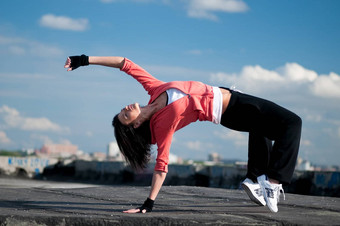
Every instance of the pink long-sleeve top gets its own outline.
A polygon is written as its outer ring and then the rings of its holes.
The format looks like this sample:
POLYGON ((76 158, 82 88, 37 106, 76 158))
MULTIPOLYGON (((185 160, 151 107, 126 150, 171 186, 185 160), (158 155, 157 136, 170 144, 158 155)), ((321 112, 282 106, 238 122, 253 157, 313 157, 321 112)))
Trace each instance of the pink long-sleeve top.
POLYGON ((212 121, 213 115, 213 97, 214 99, 213 87, 196 81, 182 81, 164 82, 157 79, 151 75, 141 67, 125 57, 125 62, 121 70, 132 76, 134 78, 143 86, 150 96, 149 104, 153 102, 159 95, 169 89, 174 88, 179 90, 188 95, 166 106, 157 112, 151 117, 150 122, 151 135, 152 139, 151 144, 157 144, 158 152, 156 160, 155 170, 158 171, 168 172, 169 152, 174 132, 197 120, 202 121, 212 121))

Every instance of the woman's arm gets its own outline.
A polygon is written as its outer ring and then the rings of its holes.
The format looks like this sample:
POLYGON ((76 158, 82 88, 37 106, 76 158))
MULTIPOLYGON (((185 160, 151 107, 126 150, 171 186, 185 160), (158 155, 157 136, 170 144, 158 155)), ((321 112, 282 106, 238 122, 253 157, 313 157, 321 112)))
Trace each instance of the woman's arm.
POLYGON ((71 56, 67 58, 64 68, 67 68, 67 71, 71 71, 76 69, 81 66, 86 66, 90 64, 93 65, 98 65, 111 67, 120 69, 122 71, 131 76, 139 82, 148 93, 150 95, 161 85, 165 83, 157 79, 150 74, 144 69, 130 60, 124 57, 116 56, 90 56, 82 55, 80 56, 71 56))
POLYGON ((123 67, 125 58, 123 57, 114 56, 106 57, 90 56, 83 55, 79 56, 71 56, 67 58, 64 68, 67 68, 67 72, 75 69, 79 67, 80 66, 86 66, 90 64, 97 65, 112 67, 121 69, 123 67))
MULTIPOLYGON (((166 177, 167 173, 160 171, 154 171, 153 176, 151 188, 150 193, 148 198, 152 200, 155 200, 161 188, 166 177)), ((140 212, 145 213, 147 212, 146 209, 142 209, 142 206, 141 208, 137 208, 128 210, 126 211, 122 211, 125 213, 138 213, 140 212)))
POLYGON ((167 173, 160 171, 154 171, 153 176, 151 188, 150 192, 149 197, 151 200, 155 200, 161 188, 166 177, 167 173))
POLYGON ((124 57, 112 56, 106 57, 90 56, 89 59, 89 64, 99 65, 111 67, 117 68, 121 69, 123 67, 124 63, 124 57))

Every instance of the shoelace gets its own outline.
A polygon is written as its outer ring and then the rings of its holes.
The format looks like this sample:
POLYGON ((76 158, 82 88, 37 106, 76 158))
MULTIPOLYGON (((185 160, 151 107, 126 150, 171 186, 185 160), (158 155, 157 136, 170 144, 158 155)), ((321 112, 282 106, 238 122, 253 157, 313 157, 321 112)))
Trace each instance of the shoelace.
POLYGON ((282 187, 282 184, 280 184, 277 186, 276 187, 273 192, 277 192, 277 202, 279 202, 281 192, 283 195, 285 201, 285 195, 284 191, 282 187))
POLYGON ((277 187, 277 191, 278 193, 277 198, 278 200, 277 201, 279 202, 279 198, 281 192, 283 195, 284 201, 285 199, 285 195, 283 187, 282 189, 282 184, 281 184, 277 187))
POLYGON ((265 188, 267 196, 267 197, 274 198, 275 196, 275 192, 277 196, 277 202, 279 202, 279 198, 281 193, 282 193, 285 201, 285 194, 281 184, 276 186, 275 187, 274 189, 270 188, 265 188))

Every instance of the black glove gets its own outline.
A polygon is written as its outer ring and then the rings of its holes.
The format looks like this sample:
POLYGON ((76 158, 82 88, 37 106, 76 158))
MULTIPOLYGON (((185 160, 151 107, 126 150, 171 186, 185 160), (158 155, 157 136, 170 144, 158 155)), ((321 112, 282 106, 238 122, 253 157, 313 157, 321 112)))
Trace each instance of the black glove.
POLYGON ((84 55, 78 56, 71 56, 69 57, 71 61, 70 68, 71 66, 72 70, 74 70, 80 66, 85 66, 89 65, 89 57, 83 54, 84 55))
POLYGON ((149 198, 147 198, 144 203, 141 207, 139 207, 141 214, 143 210, 146 210, 146 212, 151 212, 153 208, 154 202, 154 200, 152 200, 149 198))

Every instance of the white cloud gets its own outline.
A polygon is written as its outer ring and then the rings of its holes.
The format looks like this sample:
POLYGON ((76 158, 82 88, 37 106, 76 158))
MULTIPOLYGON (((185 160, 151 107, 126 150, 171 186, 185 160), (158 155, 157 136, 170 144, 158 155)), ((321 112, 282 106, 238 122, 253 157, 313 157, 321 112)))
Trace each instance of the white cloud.
MULTIPOLYGON (((122 2, 129 2, 127 1, 134 2, 146 3, 153 2, 157 2, 157 0, 101 0, 99 1, 103 3, 107 3, 122 2)), ((166 3, 170 0, 162 0, 163 3, 166 3)))
MULTIPOLYGON (((24 130, 42 130, 42 131, 46 130, 57 131, 61 131, 61 127, 58 125, 50 121, 49 119, 45 118, 20 118, 22 119, 17 121, 21 122, 20 121, 24 122, 19 126, 24 130)), ((16 122, 14 125, 17 126, 19 123, 16 122)), ((16 119, 18 119, 17 117, 16 119)))
POLYGON ((67 128, 63 128, 57 124, 52 122, 48 119, 44 117, 38 118, 25 117, 21 116, 19 112, 15 109, 4 105, 0 108, 0 119, 4 121, 3 127, 8 128, 17 128, 22 130, 31 131, 44 131, 63 132, 67 132, 70 130, 67 128))
POLYGON ((220 138, 224 140, 231 140, 234 144, 236 146, 247 146, 248 144, 248 135, 247 135, 244 133, 233 130, 222 130, 214 132, 215 135, 220 138))
POLYGON ((323 120, 322 115, 318 114, 307 113, 305 117, 306 120, 313 122, 321 122, 322 118, 323 120))
POLYGON ((11 45, 13 46, 9 46, 8 48, 9 52, 13 55, 22 55, 26 54, 26 51, 23 47, 19 46, 11 45))
POLYGON ((189 0, 188 12, 188 16, 190 17, 197 18, 209 19, 217 22, 218 18, 215 13, 218 12, 235 13, 244 12, 248 10, 248 7, 246 3, 245 3, 241 0, 208 0, 210 1, 204 0, 189 0))
POLYGON ((11 142, 11 141, 7 136, 7 135, 4 131, 0 131, 0 144, 10 144, 11 142))
POLYGON ((199 141, 190 141, 186 143, 186 147, 189 149, 194 150, 201 150, 201 142, 199 141))
POLYGON ((23 38, 17 37, 8 37, 0 35, 0 45, 4 46, 7 52, 6 54, 14 55, 19 56, 24 55, 28 55, 44 57, 58 56, 62 56, 64 55, 64 51, 57 47, 49 45, 35 41, 29 40, 23 38))
POLYGON ((218 21, 218 16, 215 14, 219 12, 226 13, 239 13, 248 11, 249 9, 248 5, 242 0, 174 0, 117 0, 101 0, 99 1, 106 4, 109 3, 126 2, 149 3, 157 3, 157 4, 161 3, 165 5, 180 5, 186 3, 185 7, 187 11, 188 16, 192 18, 197 18, 206 19, 214 21, 218 21))
POLYGON ((332 71, 329 75, 319 75, 314 71, 307 69, 296 63, 288 63, 281 67, 275 70, 271 70, 265 69, 258 65, 254 66, 244 66, 240 73, 227 74, 223 72, 212 73, 210 77, 211 82, 229 86, 232 85, 236 85, 236 87, 249 93, 262 94, 266 92, 271 94, 278 93, 282 96, 282 92, 285 92, 285 96, 290 95, 289 91, 293 90, 297 91, 291 94, 297 96, 297 92, 302 93, 306 96, 314 95, 314 96, 330 98, 340 98, 340 76, 332 71))
POLYGON ((0 71, 0 78, 4 80, 9 80, 11 79, 15 81, 15 82, 20 81, 22 81, 26 83, 27 81, 24 80, 31 80, 29 81, 36 80, 43 80, 41 79, 49 80, 53 79, 56 77, 49 75, 45 74, 31 73, 1 73, 0 71))
POLYGON ((54 29, 64 30, 79 31, 84 31, 88 29, 89 28, 89 24, 88 19, 84 18, 74 19, 69 17, 63 16, 58 16, 51 14, 47 14, 42 16, 39 22, 41 26, 48 27, 54 29))
POLYGON ((311 90, 314 95, 323 97, 328 98, 340 98, 340 76, 333 72, 332 72, 328 75, 322 75, 317 77, 311 86, 311 90))
POLYGON ((309 140, 305 139, 301 139, 300 145, 303 146, 308 146, 306 147, 311 146, 312 146, 312 142, 309 140))
POLYGON ((36 140, 44 144, 59 144, 68 145, 72 145, 72 142, 67 139, 62 139, 62 138, 55 142, 55 141, 48 136, 39 134, 37 134, 34 133, 30 135, 30 137, 32 140, 36 140))
POLYGON ((89 131, 88 131, 84 134, 88 137, 93 137, 93 132, 89 131))
POLYGON ((288 63, 283 67, 278 69, 278 70, 282 76, 292 81, 310 81, 310 82, 314 81, 317 77, 317 73, 311 70, 309 70, 296 63, 288 63))
POLYGON ((31 55, 38 56, 48 56, 46 57, 55 56, 60 56, 64 55, 64 52, 60 49, 57 47, 52 46, 41 43, 35 42, 31 42, 29 47, 29 52, 31 55))
POLYGON ((208 55, 213 54, 213 50, 211 49, 192 49, 190 50, 184 51, 184 54, 196 56, 200 56, 204 55, 204 56, 208 55))
POLYGON ((40 141, 44 144, 54 144, 54 143, 51 138, 45 135, 33 134, 31 134, 30 137, 32 139, 40 141))
POLYGON ((195 140, 197 141, 189 141, 184 144, 186 148, 190 149, 191 150, 198 151, 202 151, 206 152, 205 151, 214 149, 214 145, 209 143, 198 141, 200 140, 195 140))
POLYGON ((280 76, 277 72, 265 69, 258 65, 254 66, 245 66, 240 73, 226 74, 228 73, 220 72, 216 73, 212 73, 210 77, 210 81, 219 85, 220 86, 225 86, 230 87, 235 85, 236 89, 244 90, 249 93, 254 93, 259 94, 265 92, 278 90, 277 89, 278 86, 283 86, 284 78, 280 76))
POLYGON ((57 143, 67 145, 72 145, 72 142, 67 139, 59 139, 61 140, 57 143))
POLYGON ((242 77, 253 80, 265 81, 282 82, 283 80, 283 78, 276 72, 265 69, 258 65, 254 66, 245 66, 242 71, 241 73, 241 77, 242 77))
POLYGON ((25 39, 20 38, 16 37, 8 37, 0 35, 0 45, 7 45, 15 43, 20 43, 25 42, 25 39))
POLYGON ((192 49, 194 50, 190 50, 186 52, 187 54, 192 55, 202 55, 202 51, 197 49, 192 49))

